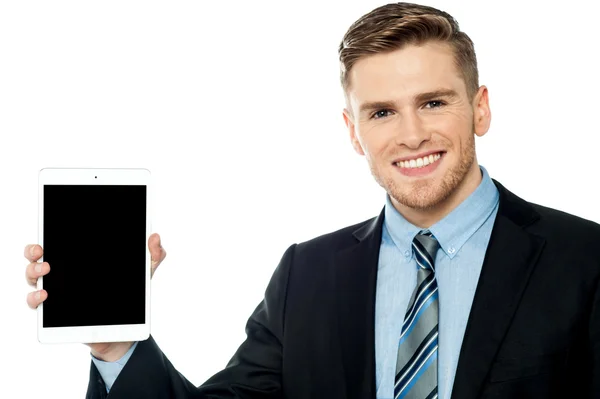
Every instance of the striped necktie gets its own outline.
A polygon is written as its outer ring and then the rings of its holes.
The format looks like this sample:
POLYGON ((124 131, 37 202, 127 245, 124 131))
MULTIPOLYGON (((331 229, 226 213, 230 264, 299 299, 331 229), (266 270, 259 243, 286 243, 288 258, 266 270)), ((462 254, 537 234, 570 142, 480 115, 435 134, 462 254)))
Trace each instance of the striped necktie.
POLYGON ((416 287, 411 297, 405 317, 399 342, 394 391, 394 399, 434 399, 438 397, 438 374, 437 361, 438 339, 438 288, 435 276, 434 261, 439 244, 430 232, 427 230, 418 234, 413 241, 412 245, 418 267, 416 287))

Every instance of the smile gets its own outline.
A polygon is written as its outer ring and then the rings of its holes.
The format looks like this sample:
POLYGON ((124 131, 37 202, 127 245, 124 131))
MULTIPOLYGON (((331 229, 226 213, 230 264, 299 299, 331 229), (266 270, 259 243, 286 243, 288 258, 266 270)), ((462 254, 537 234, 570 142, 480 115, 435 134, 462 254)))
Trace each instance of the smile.
POLYGON ((441 153, 437 153, 435 154, 431 154, 425 157, 402 161, 396 163, 396 166, 407 169, 420 168, 427 166, 436 162, 441 158, 441 153))

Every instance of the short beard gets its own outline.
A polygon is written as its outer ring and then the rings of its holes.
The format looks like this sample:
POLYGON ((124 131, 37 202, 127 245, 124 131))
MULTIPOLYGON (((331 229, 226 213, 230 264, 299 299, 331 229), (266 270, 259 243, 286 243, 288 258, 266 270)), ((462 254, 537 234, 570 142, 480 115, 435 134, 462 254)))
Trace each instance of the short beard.
POLYGON ((448 171, 439 185, 433 186, 429 181, 423 181, 414 183, 409 187, 399 187, 396 183, 393 178, 387 178, 382 180, 378 175, 370 162, 371 173, 379 185, 383 187, 392 198, 402 205, 420 211, 427 211, 436 207, 448 199, 462 183, 473 165, 475 158, 475 142, 474 135, 470 135, 466 143, 460 156, 459 164, 449 170, 448 171))

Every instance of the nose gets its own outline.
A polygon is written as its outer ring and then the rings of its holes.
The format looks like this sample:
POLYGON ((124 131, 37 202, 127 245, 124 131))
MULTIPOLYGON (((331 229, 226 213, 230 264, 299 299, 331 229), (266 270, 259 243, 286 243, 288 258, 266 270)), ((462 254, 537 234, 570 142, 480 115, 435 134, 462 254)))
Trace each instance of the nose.
POLYGON ((418 149, 424 141, 430 140, 431 136, 430 130, 426 128, 421 118, 416 113, 407 113, 401 118, 399 118, 399 122, 398 131, 396 135, 396 144, 400 146, 404 145, 411 149, 418 149))

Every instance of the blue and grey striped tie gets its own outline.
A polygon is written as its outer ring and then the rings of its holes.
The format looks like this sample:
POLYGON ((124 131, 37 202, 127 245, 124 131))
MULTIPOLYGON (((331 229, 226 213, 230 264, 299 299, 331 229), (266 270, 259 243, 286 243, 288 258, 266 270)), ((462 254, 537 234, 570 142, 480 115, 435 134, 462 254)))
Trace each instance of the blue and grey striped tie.
POLYGON ((438 288, 435 276, 434 259, 440 244, 427 229, 415 237, 412 245, 418 267, 416 288, 411 297, 405 317, 399 342, 394 391, 394 398, 417 399, 434 399, 438 397, 438 381, 437 362, 438 340, 438 288))

